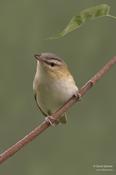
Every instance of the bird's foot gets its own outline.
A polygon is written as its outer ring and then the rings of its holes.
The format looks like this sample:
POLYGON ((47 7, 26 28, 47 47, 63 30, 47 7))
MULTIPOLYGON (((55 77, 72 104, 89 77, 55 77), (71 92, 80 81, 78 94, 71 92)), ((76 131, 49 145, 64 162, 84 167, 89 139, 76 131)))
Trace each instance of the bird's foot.
POLYGON ((79 99, 77 100, 81 101, 82 99, 82 97, 80 93, 78 92, 80 91, 77 92, 73 95, 77 98, 78 96, 79 99))
POLYGON ((46 121, 52 126, 54 127, 58 124, 56 123, 57 121, 55 123, 54 119, 55 121, 54 117, 50 116, 46 116, 48 117, 45 117, 45 121, 46 121))

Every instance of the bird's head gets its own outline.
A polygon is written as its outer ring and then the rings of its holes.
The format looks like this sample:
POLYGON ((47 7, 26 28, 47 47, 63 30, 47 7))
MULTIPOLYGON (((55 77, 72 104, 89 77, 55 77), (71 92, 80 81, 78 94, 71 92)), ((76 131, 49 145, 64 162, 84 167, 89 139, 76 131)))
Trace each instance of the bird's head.
POLYGON ((60 58, 54 54, 52 53, 40 53, 42 54, 37 54, 33 56, 36 58, 37 62, 37 69, 41 69, 45 74, 47 76, 54 79, 63 79, 68 77, 66 76, 70 76, 70 72, 69 71, 66 63, 60 58))

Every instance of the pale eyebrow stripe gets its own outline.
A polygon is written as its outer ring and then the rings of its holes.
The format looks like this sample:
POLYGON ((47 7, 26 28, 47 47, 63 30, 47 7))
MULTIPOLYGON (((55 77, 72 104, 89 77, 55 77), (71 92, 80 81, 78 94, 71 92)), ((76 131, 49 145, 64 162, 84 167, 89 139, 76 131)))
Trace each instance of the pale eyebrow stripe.
POLYGON ((61 62, 63 62, 60 58, 56 57, 50 57, 52 58, 48 57, 46 58, 49 60, 55 60, 61 62))

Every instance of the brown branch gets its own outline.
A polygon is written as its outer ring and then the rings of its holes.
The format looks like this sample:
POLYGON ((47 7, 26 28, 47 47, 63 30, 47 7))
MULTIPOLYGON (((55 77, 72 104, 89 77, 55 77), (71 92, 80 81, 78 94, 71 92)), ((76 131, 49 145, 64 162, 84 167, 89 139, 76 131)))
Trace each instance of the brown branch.
MULTIPOLYGON (((29 143, 33 140, 39 135, 47 129, 50 125, 48 121, 44 120, 41 124, 34 129, 22 139, 17 142, 17 143, 13 145, 2 153, 1 155, 0 153, 0 163, 2 163, 6 160, 12 156, 18 151, 24 147, 25 145, 29 143)), ((116 56, 115 56, 103 67, 102 68, 99 72, 92 77, 79 91, 79 92, 81 96, 85 95, 85 94, 92 86, 96 84, 97 81, 101 79, 104 74, 108 72, 109 69, 115 64, 116 64, 116 56)), ((79 96, 77 91, 77 96, 73 95, 64 105, 55 112, 52 116, 54 118, 52 122, 54 123, 56 120, 60 118, 61 114, 62 114, 68 110, 72 105, 78 101, 79 101, 79 96)))

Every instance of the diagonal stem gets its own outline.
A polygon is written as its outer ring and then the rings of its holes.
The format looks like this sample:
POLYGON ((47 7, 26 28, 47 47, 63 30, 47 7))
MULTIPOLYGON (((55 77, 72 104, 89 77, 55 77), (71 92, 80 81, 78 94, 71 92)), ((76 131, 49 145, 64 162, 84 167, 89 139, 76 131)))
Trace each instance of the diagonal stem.
MULTIPOLYGON (((7 149, 2 153, 0 155, 0 163, 2 163, 6 160, 12 156, 18 151, 24 147, 25 145, 29 143, 33 140, 39 135, 43 132, 49 127, 50 127, 50 123, 48 121, 44 120, 41 124, 34 129, 23 138, 20 140, 18 142, 7 149)), ((79 94, 82 96, 84 96, 89 89, 93 87, 93 85, 95 85, 97 81, 101 79, 108 71, 109 70, 111 69, 114 64, 116 64, 116 56, 113 57, 113 58, 109 60, 110 61, 106 63, 105 66, 102 67, 88 82, 79 90, 79 94)), ((54 113, 52 115, 53 119, 54 118, 52 122, 54 123, 56 120, 60 119, 61 115, 65 112, 75 103, 79 101, 79 96, 77 91, 77 95, 73 95, 65 104, 54 113)))

